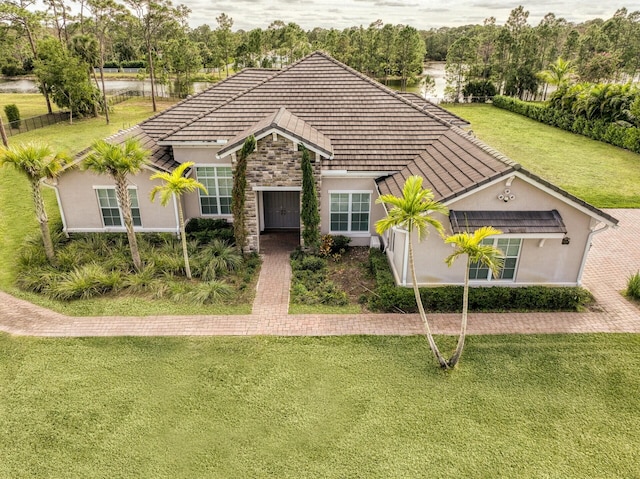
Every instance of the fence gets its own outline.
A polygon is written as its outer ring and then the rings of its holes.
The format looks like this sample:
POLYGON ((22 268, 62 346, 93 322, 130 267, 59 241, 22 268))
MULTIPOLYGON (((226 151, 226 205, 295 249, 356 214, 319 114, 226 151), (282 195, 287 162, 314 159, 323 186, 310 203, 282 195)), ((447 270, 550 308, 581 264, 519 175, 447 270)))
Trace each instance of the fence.
POLYGON ((5 124, 5 130, 8 137, 14 136, 18 134, 25 133, 29 131, 44 127, 68 120, 70 115, 66 110, 62 112, 57 112, 23 119, 5 124))
MULTIPOLYGON (((150 98, 151 96, 150 92, 135 90, 128 90, 114 93, 109 95, 109 100, 108 98, 109 105, 113 105, 121 103, 131 98, 135 97, 139 97, 150 98)), ((171 96, 161 96, 156 94, 156 101, 170 101, 175 102, 183 100, 184 98, 177 97, 171 96)))

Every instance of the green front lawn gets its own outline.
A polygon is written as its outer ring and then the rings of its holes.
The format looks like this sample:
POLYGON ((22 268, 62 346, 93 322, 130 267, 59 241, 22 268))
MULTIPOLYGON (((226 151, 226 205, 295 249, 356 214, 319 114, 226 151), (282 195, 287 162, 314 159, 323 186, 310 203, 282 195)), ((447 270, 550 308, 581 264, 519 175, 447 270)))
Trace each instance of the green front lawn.
POLYGON ((471 336, 459 370, 445 374, 436 367, 423 337, 255 338, 138 338, 43 339, 0 336, 0 477, 130 478, 243 477, 311 478, 378 477, 499 478, 638 477, 637 453, 640 448, 640 335, 471 336))
POLYGON ((597 207, 604 208, 640 208, 640 158, 638 154, 540 123, 520 115, 486 104, 457 105, 446 104, 445 108, 471 122, 471 128, 477 137, 523 166, 527 169, 597 207))

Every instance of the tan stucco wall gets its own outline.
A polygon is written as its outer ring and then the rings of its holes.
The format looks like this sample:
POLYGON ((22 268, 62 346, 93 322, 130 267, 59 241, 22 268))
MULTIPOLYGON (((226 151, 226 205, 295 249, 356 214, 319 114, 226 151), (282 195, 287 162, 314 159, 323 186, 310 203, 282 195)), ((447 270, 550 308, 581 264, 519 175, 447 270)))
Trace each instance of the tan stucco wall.
MULTIPOLYGON (((174 147, 173 151, 175 160, 181 163, 191 161, 195 163, 195 166, 210 165, 232 166, 230 157, 219 159, 216 158, 216 152, 222 147, 216 146, 214 147, 174 147)), ((202 217, 199 200, 199 192, 185 195, 183 199, 185 216, 186 220, 197 217, 202 217)), ((231 215, 205 215, 205 217, 225 218, 231 220, 231 215)), ((196 179, 195 167, 191 171, 191 177, 196 179)))
MULTIPOLYGON (((118 228, 114 227, 104 228, 98 202, 95 186, 116 186, 109 175, 98 175, 91 172, 76 169, 65 172, 58 180, 58 191, 60 204, 63 214, 67 232, 108 231, 124 231, 124 227, 118 228)), ((161 206, 158 197, 154 204, 150 200, 150 193, 154 186, 159 185, 160 181, 152 181, 148 178, 154 173, 150 170, 144 169, 139 175, 129 177, 129 183, 137 188, 138 199, 142 223, 142 228, 135 228, 140 231, 177 231, 176 211, 172 201, 165 207, 161 206)))
MULTIPOLYGON (((570 239, 570 245, 563 245, 561 238, 546 239, 543 246, 539 246, 540 239, 524 239, 516 272, 515 283, 522 284, 576 284, 591 226, 591 217, 563 201, 543 191, 521 179, 515 178, 510 187, 511 192, 516 196, 515 200, 506 203, 496 198, 506 188, 505 180, 449 204, 449 210, 558 210, 567 228, 567 235, 570 239)), ((444 244, 437 234, 432 230, 428 238, 420 243, 414 238, 418 283, 423 284, 461 284, 464 279, 465 262, 462 257, 449 269, 443 261, 453 250, 452 246, 444 244)), ((441 221, 447 230, 447 234, 451 234, 449 219, 441 216, 441 221)), ((502 285, 515 284, 510 281, 493 281, 489 284, 502 285)), ((398 274, 402 276, 402 270, 397 270, 398 274)), ((488 284, 485 280, 477 284, 488 284)), ((406 283, 410 284, 410 275, 406 283)))
POLYGON ((341 191, 345 192, 354 191, 367 191, 371 193, 370 226, 370 230, 366 232, 349 233, 345 232, 337 232, 333 234, 343 234, 352 238, 351 245, 356 246, 369 246, 371 236, 377 234, 375 231, 375 223, 380 219, 384 217, 384 209, 382 205, 374 203, 378 196, 374 179, 358 177, 338 178, 325 176, 322 180, 321 195, 321 230, 322 234, 330 234, 330 197, 329 193, 332 191, 341 191))

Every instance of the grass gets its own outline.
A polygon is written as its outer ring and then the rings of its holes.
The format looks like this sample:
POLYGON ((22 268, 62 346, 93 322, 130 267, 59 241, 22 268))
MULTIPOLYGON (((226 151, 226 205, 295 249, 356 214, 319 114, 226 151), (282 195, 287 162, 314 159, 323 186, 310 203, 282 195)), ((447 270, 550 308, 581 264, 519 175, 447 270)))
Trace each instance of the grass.
MULTIPOLYGON (((47 112, 46 102, 44 96, 40 94, 27 94, 5 93, 0 93, 0 114, 6 127, 8 124, 8 119, 4 111, 4 107, 9 104, 16 104, 19 108, 21 119, 26 119, 35 116, 46 114, 47 112)), ((56 105, 52 103, 53 112, 60 110, 56 105)))
MULTIPOLYGON (((16 264, 16 253, 26 237, 37 232, 38 228, 31 202, 30 189, 27 181, 15 171, 5 167, 0 170, 0 288, 16 296, 62 313, 75 316, 118 315, 201 314, 248 314, 251 310, 251 304, 194 306, 189 304, 178 304, 167 301, 156 301, 130 297, 104 298, 81 301, 56 301, 47 299, 41 296, 20 291, 14 285, 17 271, 16 264)), ((134 99, 115 106, 110 125, 106 125, 103 118, 75 120, 73 125, 63 123, 26 133, 10 138, 10 145, 31 141, 40 141, 51 144, 53 148, 67 150, 71 155, 89 146, 95 140, 108 136, 123 128, 127 128, 138 123, 151 115, 150 102, 134 99)), ((45 195, 48 213, 51 221, 59 219, 59 212, 53 191, 45 188, 45 195)), ((168 106, 168 103, 159 103, 161 108, 168 106)))
POLYGON ((546 477, 638 477, 637 451, 640 447, 640 404, 636 397, 640 386, 640 335, 471 336, 459 370, 445 374, 436 367, 423 337, 255 338, 107 338, 63 339, 20 338, 0 334, 0 458, 0 477, 137 478, 190 477, 276 477, 280 478, 331 477, 477 477, 481 478, 546 477))
POLYGON ((522 165, 527 169, 597 207, 604 208, 640 208, 640 155, 600 142, 546 125, 517 114, 488 105, 479 104, 469 105, 456 105, 448 104, 447 109, 471 122, 471 128, 477 137, 522 165))

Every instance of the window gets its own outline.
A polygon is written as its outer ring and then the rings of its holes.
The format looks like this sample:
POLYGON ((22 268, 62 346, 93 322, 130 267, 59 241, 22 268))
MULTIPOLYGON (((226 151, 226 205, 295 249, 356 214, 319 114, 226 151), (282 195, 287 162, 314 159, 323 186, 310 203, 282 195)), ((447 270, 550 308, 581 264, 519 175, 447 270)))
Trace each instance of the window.
MULTIPOLYGON (((482 244, 493 245, 503 252, 504 264, 498 275, 495 279, 500 280, 514 280, 522 240, 517 238, 496 238, 482 240, 482 244)), ((489 269, 478 263, 471 263, 470 267, 469 276, 469 280, 490 280, 494 279, 489 269)))
MULTIPOLYGON (((115 226, 117 227, 124 226, 120 206, 117 200, 115 188, 97 188, 96 190, 104 226, 109 227, 115 226)), ((135 188, 129 188, 129 192, 131 203, 132 218, 134 226, 142 226, 141 218, 138 200, 137 191, 135 188)))
POLYGON ((231 200, 233 180, 231 167, 211 166, 196 167, 196 174, 198 181, 202 183, 207 190, 207 195, 200 190, 199 194, 202 215, 227 215, 231 214, 231 200))
POLYGON ((330 193, 330 229, 334 232, 369 232, 370 203, 370 193, 348 193, 330 193))

